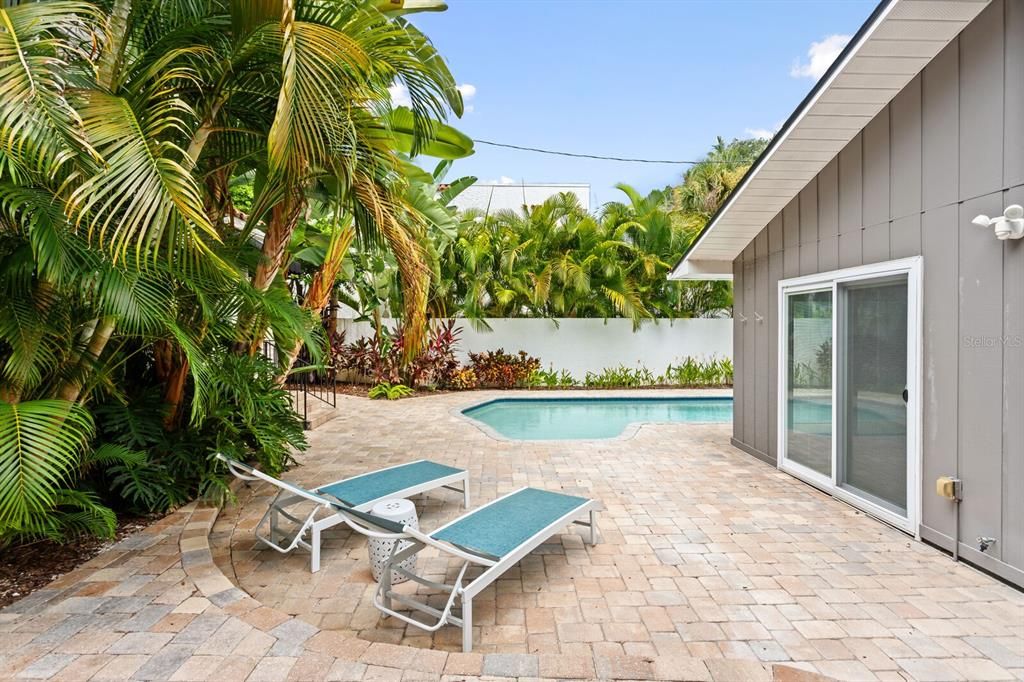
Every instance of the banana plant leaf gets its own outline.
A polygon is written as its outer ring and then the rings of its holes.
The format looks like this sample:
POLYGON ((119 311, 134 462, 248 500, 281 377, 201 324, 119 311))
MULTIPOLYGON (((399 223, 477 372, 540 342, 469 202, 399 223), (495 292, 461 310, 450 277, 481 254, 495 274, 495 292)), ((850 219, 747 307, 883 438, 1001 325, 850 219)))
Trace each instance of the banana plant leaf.
POLYGON ((439 0, 375 0, 374 5, 377 10, 389 16, 401 16, 415 13, 426 12, 441 12, 446 11, 448 7, 446 3, 439 0))
MULTIPOLYGON (((421 150, 420 154, 443 159, 458 159, 467 157, 474 153, 473 140, 453 127, 438 121, 431 121, 433 137, 421 150)), ((385 118, 386 130, 381 131, 382 136, 390 137, 393 146, 396 150, 406 154, 412 153, 414 135, 414 115, 411 109, 404 107, 396 107, 385 118)))

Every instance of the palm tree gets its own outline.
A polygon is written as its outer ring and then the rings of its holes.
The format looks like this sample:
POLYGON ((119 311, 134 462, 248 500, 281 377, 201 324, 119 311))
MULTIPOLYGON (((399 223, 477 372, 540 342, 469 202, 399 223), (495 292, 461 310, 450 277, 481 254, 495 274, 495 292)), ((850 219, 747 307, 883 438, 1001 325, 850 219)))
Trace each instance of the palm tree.
POLYGON ((434 275, 431 287, 431 309, 435 315, 462 316, 480 323, 487 317, 628 317, 636 325, 648 319, 723 315, 731 305, 731 291, 726 283, 671 283, 666 275, 691 242, 704 219, 673 208, 672 190, 653 191, 644 196, 627 184, 618 185, 626 201, 607 203, 596 216, 583 211, 574 194, 555 196, 540 205, 486 215, 472 210, 462 214, 453 239, 439 232, 426 245, 434 275))
POLYGON ((682 183, 673 190, 672 209, 701 218, 705 222, 711 217, 756 159, 768 145, 768 139, 753 139, 725 141, 719 136, 710 152, 699 162, 690 167, 684 175, 682 183))
POLYGON ((136 61, 128 27, 132 3, 118 0, 106 20, 99 7, 79 2, 28 3, 1 8, 0 69, 5 87, 0 116, 0 253, 5 254, 0 274, 0 358, 4 359, 0 379, 0 472, 0 541, 13 531, 47 535, 64 526, 111 530, 113 515, 105 514, 94 496, 76 494, 68 485, 87 464, 85 444, 93 423, 79 404, 110 377, 111 359, 105 352, 119 324, 128 335, 180 334, 184 344, 193 347, 189 333, 177 326, 171 302, 174 281, 221 265, 214 255, 217 235, 204 211, 200 188, 178 143, 191 111, 179 93, 195 73, 186 64, 201 53, 195 46, 183 46, 164 58, 136 61))
MULTIPOLYGON (((119 458, 125 468, 142 461, 127 452, 93 447, 88 411, 99 401, 129 402, 128 393, 156 380, 165 409, 164 429, 197 428, 229 386, 245 384, 246 368, 227 359, 223 350, 239 338, 249 345, 269 334, 286 351, 304 343, 315 348, 319 292, 332 287, 342 258, 357 231, 366 246, 389 245, 402 269, 402 287, 422 291, 426 270, 417 242, 422 224, 408 205, 405 154, 463 155, 472 149, 468 139, 437 121, 462 106, 454 81, 428 40, 400 17, 405 10, 438 9, 437 3, 356 1, 326 4, 302 0, 255 3, 221 0, 172 3, 155 0, 60 1, 8 3, 0 8, 0 75, 5 85, 0 118, 0 543, 13 532, 49 533, 87 517, 109 530, 110 520, 91 497, 71 494, 78 473, 119 458), (327 186, 334 211, 326 257, 303 308, 294 301, 281 274, 289 242, 311 199, 327 186), (242 175, 255 177, 256 195, 247 216, 240 216, 231 204, 231 182, 242 175), (412 92, 413 107, 393 112, 386 88, 398 79, 412 92), (128 366, 141 368, 142 376, 130 376, 128 366)), ((209 482, 209 467, 200 459, 180 465, 183 475, 209 482)), ((408 295, 407 317, 422 319, 425 296, 408 295)), ((153 477, 175 476, 153 467, 153 477)), ((264 434, 251 434, 258 450, 264 434)))

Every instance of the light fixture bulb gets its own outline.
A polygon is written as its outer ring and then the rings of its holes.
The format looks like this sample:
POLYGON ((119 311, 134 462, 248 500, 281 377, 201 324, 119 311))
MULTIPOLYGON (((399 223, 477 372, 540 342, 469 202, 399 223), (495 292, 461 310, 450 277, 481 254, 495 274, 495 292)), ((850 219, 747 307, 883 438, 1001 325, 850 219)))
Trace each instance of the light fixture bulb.
POLYGON ((971 222, 975 225, 981 227, 987 227, 991 226, 992 220, 986 215, 982 214, 975 217, 971 222))
POLYGON ((1012 220, 1018 220, 1024 218, 1024 207, 1018 204, 1007 206, 1004 213, 1005 218, 1012 220))
POLYGON ((1013 231, 1011 222, 1003 217, 1000 217, 993 221, 993 224, 996 237, 1000 240, 1006 240, 1012 237, 1013 231))

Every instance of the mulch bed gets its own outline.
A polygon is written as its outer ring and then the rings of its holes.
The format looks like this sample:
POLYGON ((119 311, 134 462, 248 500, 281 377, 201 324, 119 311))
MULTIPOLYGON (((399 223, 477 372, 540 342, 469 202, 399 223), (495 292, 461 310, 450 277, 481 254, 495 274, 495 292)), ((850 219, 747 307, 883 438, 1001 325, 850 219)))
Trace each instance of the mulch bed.
POLYGON ((163 515, 155 515, 143 517, 131 516, 119 519, 115 539, 103 539, 87 536, 71 540, 64 544, 46 540, 22 545, 3 548, 0 552, 0 608, 12 603, 45 586, 55 579, 81 565, 125 537, 142 529, 163 515))
POLYGON ((336 393, 345 395, 366 398, 371 385, 359 384, 338 383, 336 386, 336 393))

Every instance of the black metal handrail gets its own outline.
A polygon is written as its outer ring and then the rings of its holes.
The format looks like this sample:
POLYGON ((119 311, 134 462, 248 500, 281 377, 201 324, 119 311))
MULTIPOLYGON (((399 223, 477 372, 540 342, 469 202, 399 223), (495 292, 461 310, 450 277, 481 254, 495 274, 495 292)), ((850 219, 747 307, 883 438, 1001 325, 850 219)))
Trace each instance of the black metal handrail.
MULTIPOLYGON (((300 369, 289 372, 284 387, 289 395, 293 409, 301 418, 305 429, 310 428, 310 399, 334 408, 337 406, 336 371, 332 366, 311 366, 308 354, 304 348, 294 362, 300 369)), ((278 363, 280 358, 276 347, 270 340, 263 343, 263 355, 273 362, 278 363)))

